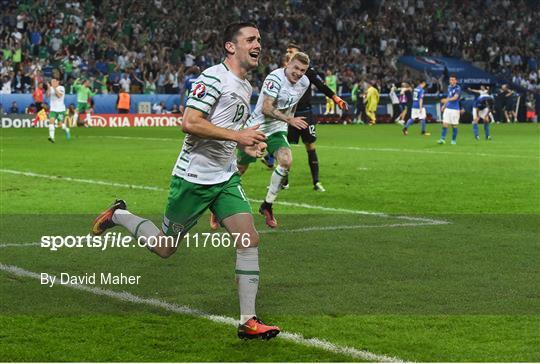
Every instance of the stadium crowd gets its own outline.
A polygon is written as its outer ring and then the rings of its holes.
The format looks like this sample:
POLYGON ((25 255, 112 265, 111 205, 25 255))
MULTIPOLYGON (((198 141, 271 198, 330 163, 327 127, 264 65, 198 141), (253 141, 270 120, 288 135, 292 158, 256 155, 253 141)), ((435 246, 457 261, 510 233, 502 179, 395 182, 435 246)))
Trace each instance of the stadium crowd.
MULTIPOLYGON (((538 65, 540 45, 540 32, 536 22, 540 17, 538 0, 433 0, 353 0, 345 2, 338 0, 293 0, 278 2, 266 1, 254 3, 247 0, 233 0, 210 2, 195 0, 184 6, 173 0, 132 1, 124 0, 62 1, 1 0, 2 12, 0 28, 0 93, 30 93, 45 78, 60 70, 68 91, 76 78, 89 78, 93 83, 92 88, 100 93, 117 93, 122 89, 134 93, 178 93, 182 88, 184 78, 198 66, 203 69, 221 61, 222 56, 220 32, 228 22, 240 19, 251 20, 259 25, 263 38, 264 54, 259 69, 251 78, 256 91, 266 74, 278 67, 287 43, 292 41, 303 46, 319 70, 331 70, 338 75, 341 93, 350 91, 358 80, 376 80, 382 92, 388 92, 392 84, 411 79, 410 75, 398 65, 398 58, 404 54, 449 56, 462 58, 532 91, 540 92, 538 65)), ((443 85, 441 81, 426 74, 430 89, 438 92, 443 85)))

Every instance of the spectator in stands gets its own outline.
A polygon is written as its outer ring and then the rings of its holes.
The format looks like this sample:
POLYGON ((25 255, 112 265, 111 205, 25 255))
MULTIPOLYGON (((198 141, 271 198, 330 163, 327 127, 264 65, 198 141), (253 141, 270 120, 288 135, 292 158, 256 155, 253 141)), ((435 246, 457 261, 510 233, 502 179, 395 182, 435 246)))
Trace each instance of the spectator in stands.
POLYGON ((97 88, 101 94, 108 94, 109 92, 108 85, 109 87, 109 75, 101 72, 102 71, 98 71, 100 75, 96 78, 97 88))
POLYGON ((146 76, 144 80, 144 84, 143 93, 146 94, 155 94, 156 92, 156 86, 154 78, 152 74, 153 73, 149 73, 147 78, 146 76))
POLYGON ((0 90, 0 94, 11 94, 12 92, 12 83, 11 78, 9 75, 5 75, 2 80, 2 84, 0 90))
POLYGON ((174 104, 172 109, 171 114, 181 114, 182 112, 180 110, 178 105, 176 104, 174 104))
POLYGON ((128 93, 130 92, 131 80, 128 73, 126 72, 124 73, 123 73, 119 82, 120 84, 121 90, 126 93, 128 93))
POLYGON ((111 76, 111 86, 112 92, 116 94, 120 93, 121 89, 120 80, 120 76, 117 74, 115 74, 111 76))
MULTIPOLYGON (((397 60, 402 54, 444 56, 454 56, 469 59, 478 66, 498 75, 505 74, 509 79, 518 74, 521 85, 538 92, 538 81, 527 80, 529 73, 538 71, 540 37, 536 19, 540 18, 537 0, 489 0, 449 2, 445 0, 421 1, 380 1, 350 0, 345 8, 336 0, 316 0, 296 2, 262 2, 255 11, 243 13, 246 0, 234 0, 209 4, 201 0, 193 0, 190 7, 179 9, 172 0, 142 2, 123 0, 108 2, 107 12, 93 5, 73 6, 72 2, 38 0, 33 2, 4 1, 2 13, 10 14, 0 30, 0 48, 3 54, 0 69, 7 67, 7 72, 0 71, 1 83, 12 70, 11 81, 21 68, 25 76, 24 63, 31 64, 30 75, 34 76, 35 69, 62 68, 65 78, 88 77, 96 71, 111 75, 141 68, 139 73, 135 73, 140 80, 152 78, 156 82, 157 92, 176 92, 173 72, 180 81, 179 66, 198 66, 203 69, 220 62, 222 57, 218 33, 226 24, 240 17, 258 23, 262 33, 267 34, 263 63, 252 79, 255 90, 267 74, 278 66, 280 50, 291 40, 302 44, 314 63, 326 69, 333 69, 340 79, 344 90, 352 88, 351 72, 364 79, 368 74, 380 80, 383 93, 389 91, 391 83, 398 79, 410 80, 397 70, 397 60), (197 27, 189 20, 197 18, 197 27)), ((112 89, 118 94, 120 85, 112 89)))
POLYGON ((32 103, 25 108, 25 114, 36 114, 38 110, 36 106, 36 104, 32 103))
POLYGON ((163 101, 158 104, 159 103, 155 103, 152 107, 152 111, 156 114, 162 114, 166 113, 166 107, 164 102, 163 101))
POLYGON ((13 101, 10 110, 9 108, 10 113, 14 114, 18 114, 19 113, 19 109, 17 105, 16 101, 13 101))

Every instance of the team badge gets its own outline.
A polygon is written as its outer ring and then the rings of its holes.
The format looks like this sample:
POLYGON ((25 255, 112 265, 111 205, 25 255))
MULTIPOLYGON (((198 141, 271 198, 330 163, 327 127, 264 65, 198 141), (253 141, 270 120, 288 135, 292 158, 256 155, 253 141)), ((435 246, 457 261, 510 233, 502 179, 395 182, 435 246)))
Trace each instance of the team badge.
POLYGON ((196 84, 194 88, 193 87, 192 95, 197 97, 198 98, 203 98, 206 94, 206 88, 204 84, 202 83, 198 83, 200 84, 196 84))
POLYGON ((268 90, 272 90, 274 87, 274 85, 272 81, 266 81, 266 87, 268 90))
POLYGON ((175 223, 172 224, 172 229, 175 234, 178 234, 182 232, 184 228, 185 227, 181 224, 175 223))

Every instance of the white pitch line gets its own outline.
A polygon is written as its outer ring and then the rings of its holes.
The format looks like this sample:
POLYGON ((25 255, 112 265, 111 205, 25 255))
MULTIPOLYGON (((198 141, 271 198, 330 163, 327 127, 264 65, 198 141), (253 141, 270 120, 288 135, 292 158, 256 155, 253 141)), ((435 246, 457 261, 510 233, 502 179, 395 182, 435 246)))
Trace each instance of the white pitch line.
POLYGON ((18 247, 29 247, 38 246, 42 245, 38 242, 32 242, 28 243, 6 243, 0 244, 0 250, 1 248, 18 247))
POLYGON ((118 183, 107 181, 96 180, 90 179, 85 179, 75 178, 64 176, 59 176, 40 174, 32 172, 28 172, 6 169, 0 169, 0 172, 31 177, 36 177, 57 180, 62 180, 89 184, 110 186, 127 188, 138 189, 150 190, 157 191, 166 191, 165 189, 158 187, 137 185, 118 183))
MULTIPOLYGON (((196 309, 187 306, 183 306, 153 298, 146 298, 123 291, 117 291, 79 284, 69 284, 62 284, 62 286, 126 302, 156 307, 172 312, 202 318, 217 323, 224 324, 236 327, 239 322, 233 318, 219 315, 212 315, 196 309)), ((403 360, 398 358, 374 353, 364 350, 359 350, 353 347, 341 346, 325 340, 317 338, 312 338, 308 339, 298 333, 282 332, 278 337, 279 339, 290 341, 300 345, 311 347, 334 353, 348 356, 357 359, 381 362, 403 362, 403 360)), ((40 274, 26 270, 17 266, 7 265, 0 263, 0 270, 21 277, 26 277, 41 280, 40 274)))
MULTIPOLYGON (((276 205, 288 206, 332 212, 356 214, 363 215, 379 216, 379 217, 400 219, 412 221, 424 222, 430 224, 449 224, 449 222, 444 220, 439 220, 420 217, 402 216, 394 216, 384 213, 340 208, 336 208, 292 202, 282 201, 275 201, 276 205)), ((31 172, 20 171, 8 169, 0 169, 0 172, 31 177, 36 177, 57 180, 63 180, 82 183, 102 185, 127 188, 148 190, 164 192, 169 190, 160 187, 128 184, 119 183, 99 180, 75 178, 69 177, 48 175, 31 172)), ((261 200, 249 199, 250 201, 260 203, 263 201, 261 200)))
MULTIPOLYGON (((540 157, 536 156, 527 156, 507 154, 493 154, 483 153, 461 152, 457 151, 453 152, 442 151, 409 149, 391 148, 360 147, 346 146, 337 146, 317 145, 318 148, 337 149, 363 151, 387 152, 396 153, 407 153, 428 154, 451 155, 462 155, 471 156, 490 157, 513 158, 532 159, 536 159, 540 157)), ((298 146, 297 144, 292 146, 298 146)))
MULTIPOLYGON (((339 149, 344 150, 369 151, 379 152, 402 153, 434 154, 445 155, 464 155, 469 156, 513 158, 532 159, 540 158, 539 156, 512 155, 513 154, 497 154, 465 152, 456 151, 452 152, 445 151, 423 150, 410 149, 392 148, 363 147, 347 146, 337 146, 321 145, 317 144, 317 148, 339 149)), ((104 136, 87 136, 87 138, 107 138, 129 140, 131 139, 136 140, 163 141, 174 141, 178 142, 183 140, 180 138, 167 138, 147 137, 114 136, 106 135, 104 136)), ((304 147, 301 145, 291 145, 295 147, 304 147)))
POLYGON ((326 231, 349 230, 353 230, 367 228, 390 228, 403 227, 420 226, 439 225, 439 223, 429 223, 398 223, 392 224, 370 225, 352 225, 330 226, 320 226, 300 228, 281 230, 265 230, 259 231, 259 234, 280 233, 315 232, 326 231))
MULTIPOLYGON (((376 216, 387 218, 392 218, 413 221, 425 222, 426 223, 432 225, 449 224, 450 222, 443 220, 439 220, 421 217, 403 216, 401 215, 397 216, 393 216, 386 213, 380 212, 374 212, 341 208, 336 208, 305 204, 306 203, 301 203, 282 201, 277 201, 273 203, 279 205, 319 210, 340 213, 346 213, 363 215, 376 216)), ((250 201, 261 203, 264 201, 262 200, 258 200, 250 199, 250 201)))

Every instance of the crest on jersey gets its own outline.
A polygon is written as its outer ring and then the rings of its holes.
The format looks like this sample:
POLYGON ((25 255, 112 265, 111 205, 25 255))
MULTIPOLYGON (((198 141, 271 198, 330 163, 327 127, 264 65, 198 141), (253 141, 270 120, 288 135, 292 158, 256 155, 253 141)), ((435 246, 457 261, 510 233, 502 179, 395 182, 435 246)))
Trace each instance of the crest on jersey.
POLYGON ((203 83, 199 83, 194 86, 192 93, 192 95, 197 97, 198 98, 203 98, 206 94, 206 88, 204 84, 203 83))
POLYGON ((176 223, 172 223, 172 229, 175 234, 178 234, 182 232, 184 228, 185 227, 181 224, 176 223))
POLYGON ((273 82, 269 80, 270 81, 266 81, 265 86, 268 90, 270 90, 274 89, 274 84, 273 82))

